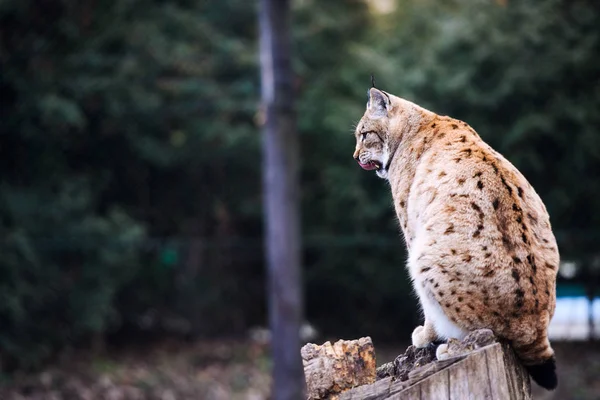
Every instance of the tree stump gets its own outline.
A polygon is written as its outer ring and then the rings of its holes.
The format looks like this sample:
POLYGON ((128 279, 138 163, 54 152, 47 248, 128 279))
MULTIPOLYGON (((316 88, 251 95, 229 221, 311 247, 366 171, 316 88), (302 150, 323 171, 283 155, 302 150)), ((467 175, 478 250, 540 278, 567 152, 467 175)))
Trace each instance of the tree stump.
MULTIPOLYGON (((423 400, 430 399, 440 400, 491 399, 531 400, 531 387, 528 373, 519 362, 509 344, 498 342, 490 330, 479 330, 470 334, 462 341, 450 340, 448 344, 448 358, 440 361, 435 360, 435 345, 421 350, 410 346, 405 353, 397 357, 393 362, 385 364, 378 368, 376 382, 364 382, 372 379, 371 368, 367 371, 360 368, 363 364, 374 363, 375 358, 370 339, 366 338, 371 348, 364 362, 360 360, 360 351, 350 352, 351 356, 345 356, 345 351, 332 351, 329 342, 322 346, 308 345, 302 349, 309 399, 362 400, 413 399, 423 400)), ((358 345, 358 341, 340 342, 358 345)))

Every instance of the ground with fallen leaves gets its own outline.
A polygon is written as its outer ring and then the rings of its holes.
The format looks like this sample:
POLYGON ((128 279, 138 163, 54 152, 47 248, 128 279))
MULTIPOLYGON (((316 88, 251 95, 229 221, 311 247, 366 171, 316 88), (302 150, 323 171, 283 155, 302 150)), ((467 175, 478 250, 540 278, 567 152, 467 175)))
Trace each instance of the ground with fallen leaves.
MULTIPOLYGON (((110 349, 100 356, 80 351, 65 355, 43 370, 34 374, 19 374, 10 377, 2 375, 0 383, 0 399, 5 400, 216 400, 269 400, 270 362, 266 346, 250 342, 221 340, 190 343, 167 340, 159 343, 132 345, 119 349, 110 349)), ((542 400, 594 400, 600 398, 600 343, 555 343, 558 362, 559 388, 554 394, 534 388, 534 398, 542 400)), ((404 351, 405 346, 380 346, 376 345, 378 364, 390 361, 404 351)))
POLYGON ((237 341, 221 341, 200 341, 196 343, 185 343, 170 341, 142 346, 133 346, 124 350, 111 349, 104 355, 92 355, 80 352, 64 356, 53 365, 36 374, 21 374, 4 380, 0 389, 0 399, 5 400, 193 400, 262 400, 268 398, 270 361, 265 346, 237 341))

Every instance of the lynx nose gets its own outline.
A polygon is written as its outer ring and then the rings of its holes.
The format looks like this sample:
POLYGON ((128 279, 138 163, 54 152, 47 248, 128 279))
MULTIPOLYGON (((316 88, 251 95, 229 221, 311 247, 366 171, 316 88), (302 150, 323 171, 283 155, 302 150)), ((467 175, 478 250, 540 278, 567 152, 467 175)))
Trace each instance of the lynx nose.
POLYGON ((358 150, 354 152, 353 157, 356 161, 359 161, 359 154, 358 150))

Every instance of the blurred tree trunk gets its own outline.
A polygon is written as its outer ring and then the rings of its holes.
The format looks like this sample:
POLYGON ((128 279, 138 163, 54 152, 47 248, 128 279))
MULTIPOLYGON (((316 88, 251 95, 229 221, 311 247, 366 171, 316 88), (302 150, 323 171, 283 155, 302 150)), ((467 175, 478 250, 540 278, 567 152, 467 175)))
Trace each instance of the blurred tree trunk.
POLYGON ((593 307, 594 305, 594 297, 592 296, 593 297, 588 297, 588 326, 589 332, 588 337, 588 341, 594 341, 596 337, 595 336, 595 332, 594 311, 593 307))
POLYGON ((594 276, 594 274, 589 274, 586 278, 584 282, 586 282, 585 285, 586 297, 588 301, 588 341, 593 341, 596 339, 595 332, 594 307, 594 301, 596 293, 597 286, 596 284, 598 277, 594 276))
POLYGON ((588 341, 592 341, 596 340, 596 332, 594 308, 594 301, 600 289, 600 255, 595 254, 589 259, 587 259, 582 263, 581 268, 580 278, 583 284, 588 305, 587 321, 588 325, 588 341))
POLYGON ((262 105, 264 114, 263 139, 263 172, 266 248, 269 282, 269 312, 272 337, 273 375, 272 398, 278 400, 303 399, 304 385, 303 370, 300 355, 299 331, 303 313, 300 268, 300 243, 298 185, 298 140, 296 132, 290 57, 290 9, 288 0, 261 0, 259 12, 260 32, 260 53, 262 92, 262 105))

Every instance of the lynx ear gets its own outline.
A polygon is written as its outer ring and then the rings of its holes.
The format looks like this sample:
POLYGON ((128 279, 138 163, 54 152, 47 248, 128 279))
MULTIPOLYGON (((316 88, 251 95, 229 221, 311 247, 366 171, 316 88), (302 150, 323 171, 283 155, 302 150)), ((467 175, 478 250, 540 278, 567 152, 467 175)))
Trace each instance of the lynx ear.
POLYGON ((387 116, 390 105, 390 100, 389 96, 385 93, 375 88, 371 88, 369 92, 369 98, 368 109, 373 116, 380 117, 387 116))

